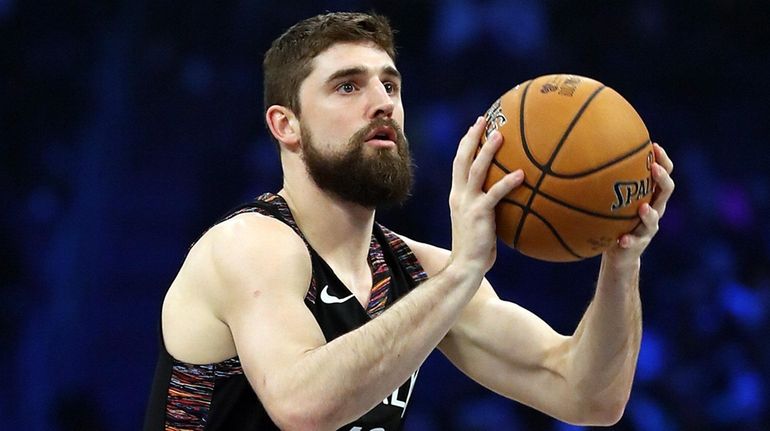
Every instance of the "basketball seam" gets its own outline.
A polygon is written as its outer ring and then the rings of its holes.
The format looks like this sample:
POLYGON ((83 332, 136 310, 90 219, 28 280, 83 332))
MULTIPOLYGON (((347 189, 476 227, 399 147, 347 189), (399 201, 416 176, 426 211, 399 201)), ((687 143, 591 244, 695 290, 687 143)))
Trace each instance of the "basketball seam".
MULTIPOLYGON (((536 161, 530 152, 527 145, 524 127, 524 107, 526 99, 532 81, 529 81, 523 90, 519 108, 519 123, 520 141, 524 150, 526 155, 530 160, 541 172, 541 177, 544 172, 541 165, 536 161)), ((522 215, 519 221, 513 240, 513 247, 518 248, 518 243, 524 223, 529 211, 529 206, 536 192, 534 187, 528 201, 526 207, 522 205, 522 215)))
MULTIPOLYGON (((548 194, 542 191, 538 191, 538 194, 548 200, 557 204, 581 213, 599 218, 614 220, 632 220, 639 217, 636 215, 610 215, 604 214, 580 207, 548 194)), ((525 182, 521 186, 531 190, 535 188, 525 182)))
POLYGON ((510 174, 512 172, 500 162, 498 161, 496 157, 495 156, 492 161, 494 165, 495 165, 499 168, 506 174, 510 174))
POLYGON ((600 171, 624 160, 647 148, 651 141, 648 139, 643 143, 627 153, 619 156, 615 159, 611 160, 604 164, 587 171, 585 171, 573 174, 559 174, 550 169, 550 175, 557 178, 566 179, 574 179, 590 175, 600 171))
MULTIPOLYGON (((596 212, 580 207, 546 193, 539 189, 536 193, 553 202, 566 207, 585 214, 605 219, 620 220, 630 220, 638 217, 636 215, 621 216, 615 215, 609 215, 596 212)), ((510 173, 509 169, 496 159, 493 159, 493 164, 506 174, 510 173)), ((520 185, 521 186, 534 191, 534 187, 530 185, 525 181, 520 185)))
POLYGON ((629 215, 625 216, 621 215, 609 215, 596 212, 576 206, 560 199, 547 194, 539 190, 538 194, 547 199, 553 202, 565 207, 587 215, 593 216, 599 218, 614 220, 631 220, 639 217, 636 215, 629 215))
MULTIPOLYGON (((540 166, 541 173, 526 204, 523 208, 523 213, 515 234, 513 245, 517 246, 527 216, 532 211, 531 206, 545 178, 551 170, 551 166, 570 133, 589 105, 595 98, 606 86, 602 85, 595 90, 586 100, 575 115, 566 129, 557 145, 545 166, 540 166)), ((528 157, 532 156, 527 149, 526 133, 524 121, 524 110, 526 99, 531 83, 525 87, 520 103, 519 117, 520 123, 520 137, 524 150, 528 157)))
MULTIPOLYGON (((578 254, 574 251, 569 246, 563 239, 559 233, 553 225, 545 218, 536 211, 530 209, 529 212, 534 216, 543 222, 546 227, 551 231, 557 240, 564 248, 567 252, 571 254, 578 259, 585 259, 587 256, 582 256, 578 254)), ((519 203, 507 198, 503 198, 501 202, 513 205, 522 208, 524 211, 524 206, 519 203)), ((523 222, 523 218, 520 224, 520 226, 523 222)))

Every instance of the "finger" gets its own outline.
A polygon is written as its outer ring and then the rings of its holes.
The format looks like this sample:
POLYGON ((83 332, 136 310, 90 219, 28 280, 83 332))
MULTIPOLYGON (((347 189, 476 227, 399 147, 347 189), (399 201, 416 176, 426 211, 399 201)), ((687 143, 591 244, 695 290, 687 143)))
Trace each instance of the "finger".
POLYGON ((645 203, 639 207, 639 213, 642 223, 631 233, 623 235, 618 239, 618 245, 622 248, 627 249, 637 247, 646 247, 653 237, 659 230, 659 226, 660 214, 651 206, 645 203))
POLYGON ((639 211, 639 215, 645 228, 645 232, 641 235, 650 234, 654 235, 658 231, 659 227, 659 223, 660 215, 658 211, 653 207, 649 204, 645 204, 641 205, 639 211))
POLYGON ((656 192, 652 201, 651 204, 656 211, 662 216, 665 211, 667 202, 674 191, 675 184, 670 175, 664 167, 657 163, 653 163, 652 168, 652 175, 656 185, 656 192))
POLYGON ((488 198, 491 206, 493 207, 499 203, 499 201, 509 194, 514 189, 523 183, 524 175, 523 170, 519 169, 506 175, 491 186, 486 195, 488 198))
POLYGON ((654 153, 655 157, 655 161, 662 166, 670 175, 673 171, 673 162, 667 154, 665 150, 657 143, 653 143, 654 153))
POLYGON ((502 144, 502 136, 499 132, 495 131, 481 148, 473 161, 469 172, 468 183, 470 190, 480 190, 482 185, 486 178, 491 163, 496 153, 502 144))
POLYGON ((461 140, 459 144, 453 165, 453 185, 461 184, 466 182, 471 164, 473 155, 478 145, 485 122, 483 117, 479 116, 476 121, 469 129, 461 140))
POLYGON ((641 241, 640 237, 635 236, 632 234, 626 234, 620 237, 618 241, 618 246, 623 249, 629 249, 635 247, 639 245, 641 241))

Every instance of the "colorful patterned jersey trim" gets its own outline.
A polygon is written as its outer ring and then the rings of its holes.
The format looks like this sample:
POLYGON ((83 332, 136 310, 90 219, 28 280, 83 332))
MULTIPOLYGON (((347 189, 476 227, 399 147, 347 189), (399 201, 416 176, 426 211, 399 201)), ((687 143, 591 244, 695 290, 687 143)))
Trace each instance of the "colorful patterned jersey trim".
POLYGON ((193 365, 174 360, 166 405, 166 421, 165 430, 170 431, 179 431, 184 430, 203 431, 206 425, 214 389, 218 382, 243 373, 239 359, 235 357, 215 364, 193 365))
POLYGON ((387 240, 388 240, 389 246, 398 259, 402 267, 414 281, 416 286, 428 279, 428 276, 412 251, 402 239, 392 231, 378 223, 378 224, 387 240))
POLYGON ((368 260, 370 266, 372 270, 372 286, 370 294, 370 298, 366 310, 368 315, 372 318, 376 317, 384 311, 389 297, 388 292, 390 288, 391 275, 385 261, 381 246, 373 234, 372 236, 368 260))

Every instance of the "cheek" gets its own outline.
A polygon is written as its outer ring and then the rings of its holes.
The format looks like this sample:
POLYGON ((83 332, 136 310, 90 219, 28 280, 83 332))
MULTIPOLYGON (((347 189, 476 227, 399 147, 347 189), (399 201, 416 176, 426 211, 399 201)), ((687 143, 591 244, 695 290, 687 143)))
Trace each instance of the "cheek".
POLYGON ((403 131, 405 127, 405 114, 402 103, 398 103, 394 110, 393 115, 393 119, 399 124, 402 129, 403 131))
POLYGON ((335 153, 346 147, 350 138, 356 131, 352 126, 354 122, 343 116, 331 115, 328 113, 319 121, 304 121, 303 126, 312 139, 314 147, 326 153, 335 153))
POLYGON ((351 117, 352 114, 351 109, 335 105, 329 100, 318 94, 308 94, 306 98, 306 104, 304 104, 301 119, 302 127, 307 130, 312 138, 313 142, 317 148, 332 149, 337 146, 342 139, 345 143, 352 132, 351 131, 355 122, 351 117))
POLYGON ((357 131, 352 121, 339 120, 331 120, 324 126, 326 139, 323 143, 328 146, 331 151, 344 151, 347 147, 350 139, 355 133, 357 131))

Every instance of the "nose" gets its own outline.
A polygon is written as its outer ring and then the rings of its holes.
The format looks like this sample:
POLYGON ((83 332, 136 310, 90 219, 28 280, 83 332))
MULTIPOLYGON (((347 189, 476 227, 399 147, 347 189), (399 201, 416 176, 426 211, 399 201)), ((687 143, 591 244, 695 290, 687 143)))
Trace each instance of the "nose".
POLYGON ((392 116, 395 106, 393 98, 387 91, 384 85, 379 80, 373 85, 369 86, 371 89, 369 97, 370 99, 370 104, 368 112, 368 118, 386 117, 389 118, 392 116))

